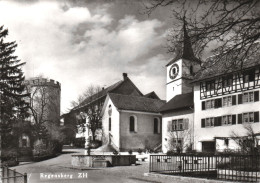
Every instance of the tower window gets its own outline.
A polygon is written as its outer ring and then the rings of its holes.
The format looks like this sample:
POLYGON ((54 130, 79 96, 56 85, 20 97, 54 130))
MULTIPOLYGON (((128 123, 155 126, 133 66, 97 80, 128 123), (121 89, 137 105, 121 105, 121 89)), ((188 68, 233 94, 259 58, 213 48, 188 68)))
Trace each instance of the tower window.
POLYGON ((176 68, 173 68, 172 71, 173 74, 177 73, 176 72, 176 68))

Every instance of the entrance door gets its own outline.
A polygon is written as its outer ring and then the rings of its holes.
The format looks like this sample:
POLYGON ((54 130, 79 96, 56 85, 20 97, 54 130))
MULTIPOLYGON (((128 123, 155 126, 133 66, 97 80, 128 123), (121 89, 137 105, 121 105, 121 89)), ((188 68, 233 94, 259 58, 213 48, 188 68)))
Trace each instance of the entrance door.
POLYGON ((202 142, 202 152, 215 152, 215 141, 208 141, 206 142, 202 142))

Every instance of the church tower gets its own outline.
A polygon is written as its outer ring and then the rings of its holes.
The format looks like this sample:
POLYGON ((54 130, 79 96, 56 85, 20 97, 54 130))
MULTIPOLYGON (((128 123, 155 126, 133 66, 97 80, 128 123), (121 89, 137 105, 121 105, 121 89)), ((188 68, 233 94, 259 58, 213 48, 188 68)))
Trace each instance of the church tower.
POLYGON ((192 92, 192 87, 190 83, 193 78, 195 73, 197 73, 200 68, 201 62, 198 58, 195 57, 192 47, 191 41, 186 29, 186 24, 184 19, 183 28, 183 43, 182 48, 179 54, 166 65, 167 69, 167 71, 166 98, 167 102, 177 95, 192 92))

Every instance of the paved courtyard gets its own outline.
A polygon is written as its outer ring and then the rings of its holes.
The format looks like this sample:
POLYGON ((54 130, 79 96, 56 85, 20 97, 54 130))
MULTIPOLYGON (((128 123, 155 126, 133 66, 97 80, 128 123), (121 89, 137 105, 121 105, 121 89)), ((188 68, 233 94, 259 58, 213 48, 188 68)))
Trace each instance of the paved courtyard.
POLYGON ((25 163, 21 165, 12 168, 21 173, 27 173, 28 177, 29 183, 41 183, 48 182, 52 183, 57 182, 61 183, 72 182, 79 183, 83 182, 86 183, 99 182, 103 183, 110 182, 123 182, 129 183, 138 182, 136 183, 152 182, 156 183, 163 182, 173 182, 170 178, 148 177, 143 175, 149 171, 149 162, 139 162, 139 165, 111 167, 107 168, 89 168, 84 170, 73 168, 71 165, 71 154, 84 154, 84 150, 80 149, 66 149, 60 156, 47 160, 39 162, 31 163, 25 163), (48 174, 55 174, 69 177, 65 180, 53 180, 47 178, 48 174), (73 176, 71 180, 69 176, 73 176))

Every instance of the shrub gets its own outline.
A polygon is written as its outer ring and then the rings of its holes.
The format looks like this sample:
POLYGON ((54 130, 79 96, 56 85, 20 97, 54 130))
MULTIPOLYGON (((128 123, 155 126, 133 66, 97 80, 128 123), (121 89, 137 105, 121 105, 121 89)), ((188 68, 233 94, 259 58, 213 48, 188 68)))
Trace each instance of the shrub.
POLYGON ((15 160, 17 158, 18 154, 17 149, 13 148, 9 149, 9 148, 7 149, 2 149, 1 155, 1 159, 2 161, 15 160))
POLYGON ((115 150, 116 151, 113 151, 114 156, 115 155, 118 155, 119 153, 119 152, 115 150))
POLYGON ((93 149, 95 149, 101 146, 102 144, 102 142, 97 140, 93 141, 90 141, 90 147, 93 149))
POLYGON ((140 155, 143 151, 139 148, 137 152, 138 152, 140 155))
POLYGON ((130 149, 128 152, 130 155, 134 152, 130 149))

